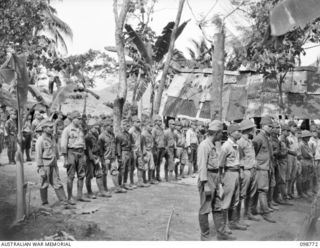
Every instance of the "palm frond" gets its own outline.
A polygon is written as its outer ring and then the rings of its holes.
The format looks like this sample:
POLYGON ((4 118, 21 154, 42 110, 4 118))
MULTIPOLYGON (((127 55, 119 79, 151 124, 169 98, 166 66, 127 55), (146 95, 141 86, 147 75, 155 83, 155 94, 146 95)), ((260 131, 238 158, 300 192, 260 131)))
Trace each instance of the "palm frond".
POLYGON ((17 104, 17 99, 11 94, 10 93, 10 92, 2 88, 0 88, 0 103, 4 105, 8 106, 12 108, 17 109, 18 103, 17 104))
MULTIPOLYGON (((175 24, 174 22, 169 22, 164 28, 162 32, 161 36, 159 36, 155 44, 154 55, 154 59, 156 62, 160 62, 163 58, 166 53, 168 52, 171 38, 171 34, 175 24)), ((187 24, 190 20, 188 20, 186 21, 178 27, 176 35, 176 39, 178 38, 184 29, 187 24)))
POLYGON ((66 36, 72 39, 73 38, 73 34, 72 30, 68 24, 63 21, 57 16, 54 14, 53 13, 50 9, 46 9, 45 11, 47 15, 48 19, 49 17, 48 21, 51 25, 51 27, 55 27, 62 33, 66 36))
POLYGON ((125 28, 128 34, 132 41, 135 45, 144 61, 150 65, 153 63, 151 54, 149 54, 149 52, 146 46, 142 40, 139 36, 133 29, 130 25, 126 24, 125 23, 125 28))
POLYGON ((37 102, 41 103, 48 107, 49 107, 49 104, 42 95, 38 88, 37 87, 33 85, 29 85, 28 88, 28 89, 32 96, 36 98, 37 102))

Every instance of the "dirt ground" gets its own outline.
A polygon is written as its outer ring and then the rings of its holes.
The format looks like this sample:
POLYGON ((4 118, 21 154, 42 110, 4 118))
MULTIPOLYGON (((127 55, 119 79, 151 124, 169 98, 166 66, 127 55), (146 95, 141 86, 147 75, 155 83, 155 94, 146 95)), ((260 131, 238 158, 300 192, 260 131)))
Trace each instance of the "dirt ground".
MULTIPOLYGON (((189 178, 173 183, 164 183, 148 188, 136 189, 125 194, 114 194, 111 199, 99 198, 89 203, 77 203, 77 210, 63 210, 55 204, 56 198, 53 190, 49 189, 49 203, 54 206, 52 211, 42 211, 40 207, 39 182, 35 164, 31 162, 25 164, 25 182, 33 183, 30 193, 27 191, 27 206, 30 198, 30 215, 22 224, 9 228, 15 219, 15 181, 16 167, 7 163, 7 159, 5 150, 0 157, 0 163, 5 165, 0 167, 0 240, 38 240, 56 233, 60 231, 64 231, 73 236, 78 240, 84 240, 145 241, 165 240, 166 229, 169 216, 174 208, 170 229, 170 235, 169 240, 184 241, 198 241, 200 232, 198 222, 199 198, 196 185, 197 178, 189 178)), ((294 240, 307 214, 310 210, 311 201, 301 200, 293 200, 294 206, 280 206, 280 210, 273 214, 278 223, 272 224, 264 221, 256 222, 247 221, 250 226, 247 231, 233 231, 238 240, 249 241, 294 240)), ((59 160, 60 175, 63 181, 66 182, 66 172, 59 160)), ((320 226, 318 222, 317 232, 312 239, 320 239, 320 226)), ((93 179, 93 189, 97 191, 96 183, 93 179)), ((112 188, 111 177, 107 184, 112 188)), ((214 226, 210 219, 212 230, 214 226)), ((76 185, 73 190, 76 192, 76 185)))

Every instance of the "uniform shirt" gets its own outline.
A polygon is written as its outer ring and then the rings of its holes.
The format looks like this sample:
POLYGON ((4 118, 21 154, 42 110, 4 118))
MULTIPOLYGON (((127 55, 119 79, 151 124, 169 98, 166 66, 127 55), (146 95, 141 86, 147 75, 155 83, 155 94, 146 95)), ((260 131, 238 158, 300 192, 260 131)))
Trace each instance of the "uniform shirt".
POLYGON ((296 153, 299 153, 299 145, 298 138, 290 132, 289 136, 287 137, 288 141, 288 149, 296 153))
POLYGON ((306 160, 312 161, 313 157, 313 154, 311 149, 308 144, 308 143, 303 142, 305 141, 300 141, 299 144, 299 146, 301 154, 301 159, 305 161, 306 160))
POLYGON ((55 134, 58 134, 56 135, 61 136, 62 133, 64 128, 64 121, 62 120, 57 119, 55 122, 54 129, 55 134))
POLYGON ((187 130, 186 135, 186 144, 188 148, 191 144, 198 144, 198 139, 197 134, 194 130, 190 128, 190 129, 187 130))
POLYGON ((265 131, 261 130, 259 134, 255 136, 253 140, 253 144, 256 156, 257 165, 257 169, 264 170, 268 170, 270 169, 270 165, 272 161, 272 150, 270 142, 268 137, 265 131))
POLYGON ((155 147, 159 148, 163 148, 165 147, 165 143, 164 132, 162 128, 158 126, 154 126, 152 131, 152 135, 154 139, 155 145, 155 147))
POLYGON ((228 139, 221 147, 221 152, 219 158, 219 167, 222 168, 240 168, 240 159, 239 148, 238 144, 229 138, 228 139))
POLYGON ((244 136, 243 136, 237 141, 238 147, 239 145, 240 161, 240 165, 246 169, 251 169, 256 167, 256 163, 254 147, 253 146, 252 141, 244 136))
POLYGON ((309 143, 308 143, 312 150, 314 157, 315 160, 320 160, 320 140, 318 139, 313 138, 315 137, 311 137, 309 141, 309 143))
POLYGON ((176 146, 179 147, 185 148, 186 144, 186 138, 184 133, 180 131, 176 130, 174 130, 174 132, 176 139, 176 146))
POLYGON ((49 136, 44 133, 37 139, 35 148, 36 158, 36 163, 38 167, 44 166, 55 165, 56 160, 58 155, 56 154, 58 153, 55 141, 49 136))
POLYGON ((67 117, 64 121, 64 127, 66 127, 73 122, 68 118, 67 117))
POLYGON ((207 171, 209 170, 218 169, 218 154, 216 150, 216 148, 209 138, 207 138, 203 141, 202 141, 198 147, 197 152, 197 163, 199 170, 199 180, 202 181, 207 181, 207 171))
POLYGON ((173 148, 177 145, 175 144, 176 142, 176 136, 173 131, 172 132, 170 128, 166 129, 168 130, 165 130, 164 134, 165 140, 165 147, 169 148, 173 148))
POLYGON ((133 141, 132 150, 136 153, 140 153, 142 152, 141 139, 141 130, 136 128, 137 127, 133 127, 129 129, 129 132, 132 136, 134 143, 133 141))
POLYGON ((101 154, 103 154, 104 158, 104 159, 108 159, 110 160, 115 159, 116 153, 116 140, 114 134, 106 131, 104 131, 99 135, 98 142, 101 150, 101 154))
POLYGON ((32 133, 32 126, 31 121, 26 121, 24 124, 22 131, 25 133, 32 133))
POLYGON ((116 155, 119 156, 121 155, 122 151, 132 151, 133 144, 134 142, 131 134, 125 131, 123 132, 121 132, 116 138, 116 155))
POLYGON ((85 149, 85 143, 83 131, 78 127, 75 127, 73 123, 72 123, 64 129, 62 133, 61 140, 61 152, 62 154, 66 154, 67 153, 67 149, 71 149, 69 148, 76 149, 81 148, 85 149))
POLYGON ((5 133, 8 135, 17 136, 17 126, 15 121, 11 119, 10 119, 6 121, 5 126, 5 133))
POLYGON ((143 149, 147 151, 152 151, 154 144, 153 138, 151 133, 146 130, 143 130, 142 133, 142 141, 141 139, 143 149))
POLYGON ((37 128, 41 121, 42 120, 36 119, 35 118, 32 122, 31 126, 32 132, 35 132, 36 128, 37 128))
POLYGON ((88 132, 85 136, 86 154, 90 156, 91 152, 93 155, 100 156, 101 156, 100 151, 101 153, 101 150, 99 146, 98 139, 98 135, 96 135, 90 132, 88 132))
POLYGON ((279 139, 280 145, 279 157, 280 161, 282 159, 287 159, 288 154, 287 141, 287 140, 282 134, 279 139))

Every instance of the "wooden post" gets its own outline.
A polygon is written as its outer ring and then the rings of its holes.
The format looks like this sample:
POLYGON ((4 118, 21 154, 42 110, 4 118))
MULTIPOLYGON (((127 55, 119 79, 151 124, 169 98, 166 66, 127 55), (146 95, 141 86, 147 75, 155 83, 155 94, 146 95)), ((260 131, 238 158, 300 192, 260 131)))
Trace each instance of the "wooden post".
POLYGON ((15 155, 16 165, 16 183, 17 187, 16 200, 17 204, 15 205, 17 206, 16 213, 16 223, 20 222, 20 221, 24 220, 26 212, 25 192, 24 185, 24 168, 21 149, 22 141, 22 117, 21 112, 23 108, 21 105, 20 100, 19 94, 17 88, 16 93, 17 100, 18 106, 18 116, 17 114, 18 122, 18 132, 17 136, 18 140, 17 145, 17 150, 15 155))
POLYGON ((223 85, 224 73, 224 55, 225 37, 223 23, 221 23, 220 29, 220 32, 215 34, 213 40, 213 45, 214 47, 212 57, 212 77, 211 98, 212 96, 211 103, 211 120, 217 119, 222 121, 223 119, 222 112, 223 108, 222 103, 223 85))

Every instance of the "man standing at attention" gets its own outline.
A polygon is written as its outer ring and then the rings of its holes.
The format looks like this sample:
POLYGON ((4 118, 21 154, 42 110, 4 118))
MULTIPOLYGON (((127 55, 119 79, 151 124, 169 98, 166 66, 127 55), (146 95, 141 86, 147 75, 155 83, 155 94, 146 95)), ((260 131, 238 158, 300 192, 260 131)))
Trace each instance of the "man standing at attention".
MULTIPOLYGON (((196 130, 196 121, 192 121, 190 127, 186 133, 186 143, 188 151, 189 159, 189 173, 188 171, 189 177, 192 173, 192 167, 193 169, 193 174, 197 173, 198 170, 196 160, 197 162, 197 154, 198 138, 196 130)), ((195 175, 191 176, 194 177, 195 177, 195 175)))
POLYGON ((221 206, 215 206, 220 203, 218 194, 216 194, 218 186, 219 180, 218 154, 214 143, 222 139, 222 135, 223 125, 221 121, 215 120, 209 124, 208 135, 199 145, 198 150, 197 162, 199 170, 198 187, 200 198, 200 207, 198 216, 201 233, 200 237, 202 241, 209 241, 213 239, 210 236, 210 230, 208 218, 209 214, 212 213, 215 226, 217 233, 217 240, 232 240, 236 239, 225 232, 225 219, 220 207, 221 206))
POLYGON ((85 155, 85 145, 84 134, 81 128, 82 121, 81 119, 81 115, 78 111, 74 111, 70 116, 72 122, 63 130, 61 140, 61 152, 64 157, 64 166, 67 170, 67 186, 68 200, 70 204, 75 204, 72 198, 73 181, 76 173, 78 178, 77 185, 77 201, 89 202, 90 200, 83 198, 83 193, 82 195, 85 173, 86 160, 85 155))
MULTIPOLYGON (((269 222, 274 223, 276 222, 272 217, 270 213, 271 212, 268 207, 267 196, 269 189, 269 174, 270 168, 272 161, 272 150, 271 145, 269 139, 271 131, 273 127, 273 122, 271 117, 262 117, 260 124, 261 125, 261 129, 258 135, 254 137, 253 142, 254 147, 256 156, 257 166, 257 174, 258 192, 258 196, 262 213, 261 214, 264 219, 269 222)), ((257 206, 257 202, 255 202, 254 207, 256 210, 257 206)))

